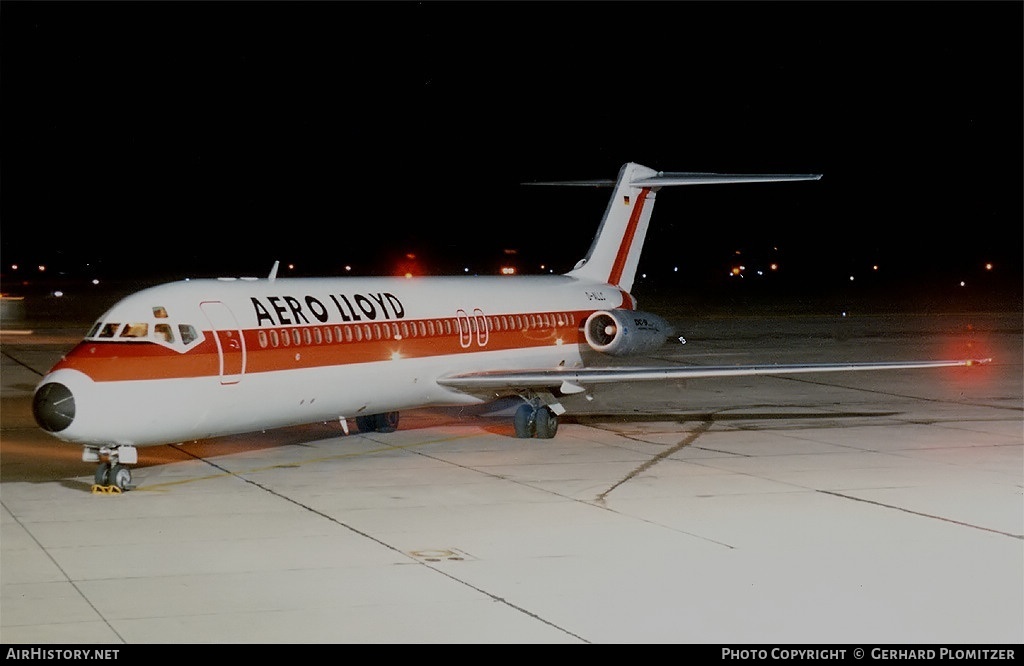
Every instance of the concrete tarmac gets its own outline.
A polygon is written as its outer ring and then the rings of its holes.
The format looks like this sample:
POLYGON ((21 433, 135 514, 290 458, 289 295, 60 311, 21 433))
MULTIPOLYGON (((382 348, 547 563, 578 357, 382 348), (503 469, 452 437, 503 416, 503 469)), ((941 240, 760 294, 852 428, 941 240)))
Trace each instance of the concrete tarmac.
POLYGON ((608 387, 589 399, 574 396, 555 440, 515 440, 510 405, 406 411, 395 434, 345 434, 333 423, 141 450, 132 491, 118 495, 91 494, 93 464, 80 461, 80 448, 62 443, 36 428, 28 408, 37 379, 85 332, 89 323, 5 322, 0 337, 2 400, 0 440, 0 642, 5 644, 302 643, 771 643, 1022 644, 1024 638, 1024 406, 1021 314, 733 316, 674 319, 687 341, 633 363, 705 364, 898 360, 992 356, 991 365, 966 368, 729 378, 608 387))

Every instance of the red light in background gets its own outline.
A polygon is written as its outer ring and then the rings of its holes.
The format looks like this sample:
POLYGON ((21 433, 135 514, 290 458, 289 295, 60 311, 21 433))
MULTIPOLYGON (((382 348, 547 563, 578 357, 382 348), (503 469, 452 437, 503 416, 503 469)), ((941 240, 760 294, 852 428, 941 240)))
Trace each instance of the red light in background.
POLYGON ((968 323, 962 330, 951 332, 941 343, 940 359, 976 361, 965 367, 951 368, 948 377, 952 387, 978 386, 991 380, 993 376, 992 364, 996 362, 994 346, 986 332, 976 330, 974 326, 968 323), (992 363, 984 362, 991 359, 992 363))

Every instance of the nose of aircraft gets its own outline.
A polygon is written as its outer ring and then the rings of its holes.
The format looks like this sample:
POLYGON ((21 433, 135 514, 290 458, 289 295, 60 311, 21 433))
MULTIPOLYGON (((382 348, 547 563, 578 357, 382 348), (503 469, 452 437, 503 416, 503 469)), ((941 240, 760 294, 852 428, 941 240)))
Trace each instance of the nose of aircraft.
POLYGON ((39 387, 34 396, 33 403, 33 416, 40 427, 49 432, 59 432, 70 426, 75 416, 75 400, 70 390, 63 384, 55 382, 49 382, 39 387))

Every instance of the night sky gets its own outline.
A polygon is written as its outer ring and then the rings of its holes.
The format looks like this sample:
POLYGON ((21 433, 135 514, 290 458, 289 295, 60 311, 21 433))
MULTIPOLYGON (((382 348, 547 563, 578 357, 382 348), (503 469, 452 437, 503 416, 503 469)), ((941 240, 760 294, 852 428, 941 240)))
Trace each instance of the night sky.
POLYGON ((298 275, 392 274, 413 254, 417 273, 492 272, 511 261, 524 273, 567 270, 586 253, 610 190, 525 187, 525 181, 614 177, 626 160, 667 171, 823 173, 821 182, 673 188, 660 192, 641 267, 651 283, 699 290, 720 287, 737 261, 756 267, 778 260, 780 283, 848 286, 849 275, 880 288, 913 286, 941 291, 964 279, 967 288, 1003 291, 1019 302, 1024 250, 1024 71, 1024 2, 809 2, 775 3, 576 2, 54 3, 0 2, 0 158, 0 252, 5 292, 42 262, 52 275, 137 279, 266 274, 277 259, 298 275))

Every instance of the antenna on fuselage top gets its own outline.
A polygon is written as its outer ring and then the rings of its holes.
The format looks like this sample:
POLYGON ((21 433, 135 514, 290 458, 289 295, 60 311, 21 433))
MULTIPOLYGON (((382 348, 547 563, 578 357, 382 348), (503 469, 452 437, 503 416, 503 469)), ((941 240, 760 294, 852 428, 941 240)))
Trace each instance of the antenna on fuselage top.
POLYGON ((278 269, 279 265, 279 261, 276 260, 274 263, 272 268, 268 276, 268 280, 272 282, 276 279, 278 269))

